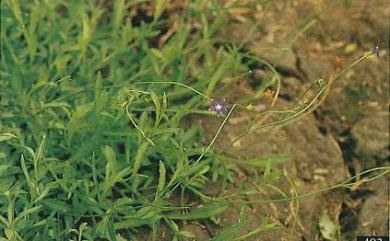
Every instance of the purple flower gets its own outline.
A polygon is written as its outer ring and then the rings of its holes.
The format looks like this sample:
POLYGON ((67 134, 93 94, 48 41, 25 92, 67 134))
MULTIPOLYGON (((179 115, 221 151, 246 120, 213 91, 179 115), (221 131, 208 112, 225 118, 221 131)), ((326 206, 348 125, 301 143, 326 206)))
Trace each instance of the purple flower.
POLYGON ((228 110, 226 106, 226 98, 224 98, 219 100, 215 99, 212 99, 211 101, 211 105, 209 109, 211 111, 216 113, 217 117, 219 117, 226 114, 228 110))
POLYGON ((374 55, 374 53, 378 53, 379 48, 380 47, 376 46, 371 48, 371 51, 374 55))

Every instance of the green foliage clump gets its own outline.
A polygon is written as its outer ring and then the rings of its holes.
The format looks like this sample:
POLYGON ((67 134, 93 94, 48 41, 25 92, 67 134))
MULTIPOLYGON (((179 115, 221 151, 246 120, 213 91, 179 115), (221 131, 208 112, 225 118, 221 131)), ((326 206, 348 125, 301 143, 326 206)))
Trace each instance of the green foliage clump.
POLYGON ((198 11, 200 2, 192 2, 179 19, 180 27, 163 46, 157 47, 157 40, 164 34, 163 30, 172 24, 171 20, 162 18, 164 7, 163 1, 157 1, 153 17, 130 16, 131 9, 140 7, 141 2, 113 1, 113 6, 107 6, 107 1, 31 1, 7 0, 1 2, 1 27, 0 168, 0 230, 0 235, 12 240, 94 240, 101 238, 116 240, 130 237, 144 227, 152 228, 155 237, 160 222, 164 221, 175 230, 175 236, 191 235, 177 229, 174 220, 207 218, 226 210, 226 205, 212 203, 191 211, 180 205, 180 198, 174 198, 177 192, 189 188, 200 191, 211 176, 216 180, 220 174, 226 174, 226 168, 220 165, 212 151, 205 153, 203 130, 198 124, 183 129, 183 121, 193 113, 214 115, 207 110, 211 94, 215 93, 218 80, 247 71, 238 52, 224 47, 216 48, 213 36, 226 17, 224 12, 214 14, 198 11), (177 210, 187 210, 187 214, 177 215, 177 210), (201 22, 201 27, 194 27, 194 21, 201 22), (200 96, 196 89, 204 91, 206 95, 200 96), (202 155, 201 163, 194 161, 202 155))

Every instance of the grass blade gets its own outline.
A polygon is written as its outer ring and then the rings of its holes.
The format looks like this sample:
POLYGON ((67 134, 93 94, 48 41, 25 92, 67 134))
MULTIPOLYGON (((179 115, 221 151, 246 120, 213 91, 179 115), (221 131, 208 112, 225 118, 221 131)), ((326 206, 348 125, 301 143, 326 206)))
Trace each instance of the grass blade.
POLYGON ((166 179, 166 169, 164 164, 161 160, 159 163, 159 181, 157 189, 157 193, 161 193, 165 185, 166 179))

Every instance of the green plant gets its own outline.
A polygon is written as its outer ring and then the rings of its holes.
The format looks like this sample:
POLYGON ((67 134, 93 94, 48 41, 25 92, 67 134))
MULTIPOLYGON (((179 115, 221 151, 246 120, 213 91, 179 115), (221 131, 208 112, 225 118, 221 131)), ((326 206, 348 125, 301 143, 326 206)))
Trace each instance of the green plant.
MULTIPOLYGON (((112 7, 105 1, 36 1, 6 0, 1 2, 0 133, 0 234, 10 240, 123 240, 143 231, 146 227, 152 230, 153 239, 157 241, 158 229, 163 224, 171 228, 175 239, 193 236, 179 229, 177 221, 211 218, 227 209, 227 197, 208 197, 201 192, 208 181, 223 178, 232 181, 230 166, 220 162, 220 151, 211 147, 232 112, 238 107, 251 111, 250 102, 262 96, 263 88, 253 96, 231 105, 212 141, 204 145, 203 128, 197 124, 185 129, 183 124, 194 114, 216 117, 216 113, 208 111, 211 100, 250 71, 242 61, 244 57, 263 64, 273 72, 274 76, 265 86, 277 85, 277 93, 280 87, 280 77, 273 67, 261 59, 241 52, 239 47, 215 46, 220 40, 214 35, 227 18, 225 11, 208 11, 202 8, 202 1, 191 1, 178 20, 180 26, 174 34, 160 46, 155 42, 164 34, 162 30, 169 27, 173 20, 162 17, 167 6, 160 0, 146 5, 149 10, 154 7, 152 16, 142 19, 139 15, 130 16, 130 9, 142 9, 144 1, 112 1, 112 7), (191 208, 179 194, 185 193, 202 205, 191 208)), ((259 115, 274 113, 281 114, 283 118, 275 122, 259 125, 256 118, 247 130, 284 125, 313 110, 329 88, 334 79, 323 84, 314 97, 304 106, 297 106, 287 111, 270 110, 259 115)), ((280 162, 281 158, 267 159, 265 164, 260 160, 250 160, 245 164, 265 168, 265 174, 270 174, 271 162, 280 162)), ((238 223, 213 240, 235 237, 237 229, 246 223, 242 216, 238 223)), ((243 240, 257 232, 278 227, 272 221, 235 240, 243 240)))
MULTIPOLYGON (((161 17, 165 6, 163 0, 156 3, 153 17, 139 20, 140 16, 129 17, 129 9, 142 8, 141 2, 113 1, 113 6, 107 6, 105 1, 28 1, 9 0, 1 2, 1 115, 0 190, 1 234, 10 240, 75 240, 103 238, 114 240, 130 237, 146 226, 153 230, 155 240, 159 225, 164 222, 180 235, 191 235, 178 230, 174 220, 209 218, 227 209, 224 202, 213 202, 197 208, 174 204, 181 201, 175 197, 179 187, 200 192, 214 169, 228 170, 220 165, 214 152, 205 152, 202 144, 204 140, 202 128, 196 125, 183 129, 182 121, 194 113, 215 116, 213 112, 208 111, 208 106, 219 81, 225 77, 245 73, 249 70, 241 61, 242 55, 234 49, 215 48, 214 34, 226 17, 224 11, 216 15, 200 11, 201 1, 192 2, 179 20, 180 28, 158 49, 155 41, 162 35, 161 30, 171 25, 171 20, 161 17), (192 34, 194 21, 201 21, 202 27, 192 34), (205 90, 204 95, 196 89, 205 90)), ((214 172, 214 179, 218 178, 218 172, 214 172)))

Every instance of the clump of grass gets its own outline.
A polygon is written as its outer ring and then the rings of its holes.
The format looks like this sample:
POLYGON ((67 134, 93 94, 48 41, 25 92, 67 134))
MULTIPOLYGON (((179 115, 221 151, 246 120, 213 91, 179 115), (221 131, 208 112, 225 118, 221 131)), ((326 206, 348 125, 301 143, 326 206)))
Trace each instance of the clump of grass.
MULTIPOLYGON (((225 198, 209 198, 201 193, 209 179, 215 180, 229 172, 228 167, 220 164, 217 151, 212 150, 213 143, 235 107, 247 108, 246 104, 261 96, 262 89, 254 97, 232 105, 211 143, 204 145, 203 127, 195 125, 185 129, 182 124, 191 114, 217 116, 208 110, 212 97, 239 79, 233 76, 245 76, 250 69, 241 61, 245 57, 260 61, 274 72, 274 77, 267 86, 280 83, 280 77, 272 66, 260 59, 240 53, 239 48, 216 47, 217 39, 213 36, 226 19, 225 11, 204 11, 201 1, 190 2, 179 20, 180 27, 159 48, 155 42, 164 34, 161 30, 172 25, 171 19, 162 18, 165 6, 163 1, 155 1, 153 15, 144 19, 139 16, 129 16, 130 9, 138 8, 142 2, 113 1, 113 6, 107 6, 107 1, 33 1, 5 0, 0 3, 1 17, 0 113, 0 234, 10 240, 124 240, 144 231, 145 226, 151 230, 156 241, 158 230, 163 223, 171 228, 175 240, 193 235, 178 228, 178 221, 211 218, 227 209, 225 198), (193 207, 187 206, 180 194, 187 190, 203 205, 193 207), (220 83, 225 77, 228 81, 220 83)), ((308 106, 298 106, 276 123, 259 125, 255 119, 249 130, 284 124, 311 110, 326 90, 324 86, 308 106)), ((246 221, 241 217, 239 222, 212 240, 223 240, 234 235, 246 221)), ((276 223, 265 224, 236 240, 243 240, 258 232, 277 227, 276 223)), ((273 109, 268 113, 279 113, 273 109)))
POLYGON ((227 206, 223 203, 203 203, 203 207, 189 207, 176 196, 178 188, 201 191, 215 168, 222 168, 212 153, 204 152, 212 146, 203 147, 203 129, 196 125, 186 129, 182 128, 183 120, 193 114, 216 116, 207 109, 219 81, 225 77, 244 74, 249 70, 241 61, 242 56, 234 49, 215 48, 214 34, 225 18, 225 12, 215 14, 200 10, 201 1, 189 4, 189 11, 182 14, 177 31, 159 48, 154 43, 164 34, 161 30, 171 25, 170 19, 162 18, 165 1, 157 1, 150 19, 129 15, 130 9, 139 8, 140 4, 119 0, 113 2, 113 6, 106 6, 105 1, 46 1, 24 2, 16 0, 8 0, 1 3, 1 104, 0 219, 1 235, 11 240, 94 240, 101 238, 112 240, 122 240, 142 231, 144 227, 149 227, 157 240, 158 227, 163 223, 171 227, 176 238, 191 235, 176 228, 178 220, 209 218, 225 210, 227 206), (201 23, 201 28, 196 27, 195 22, 201 23))

